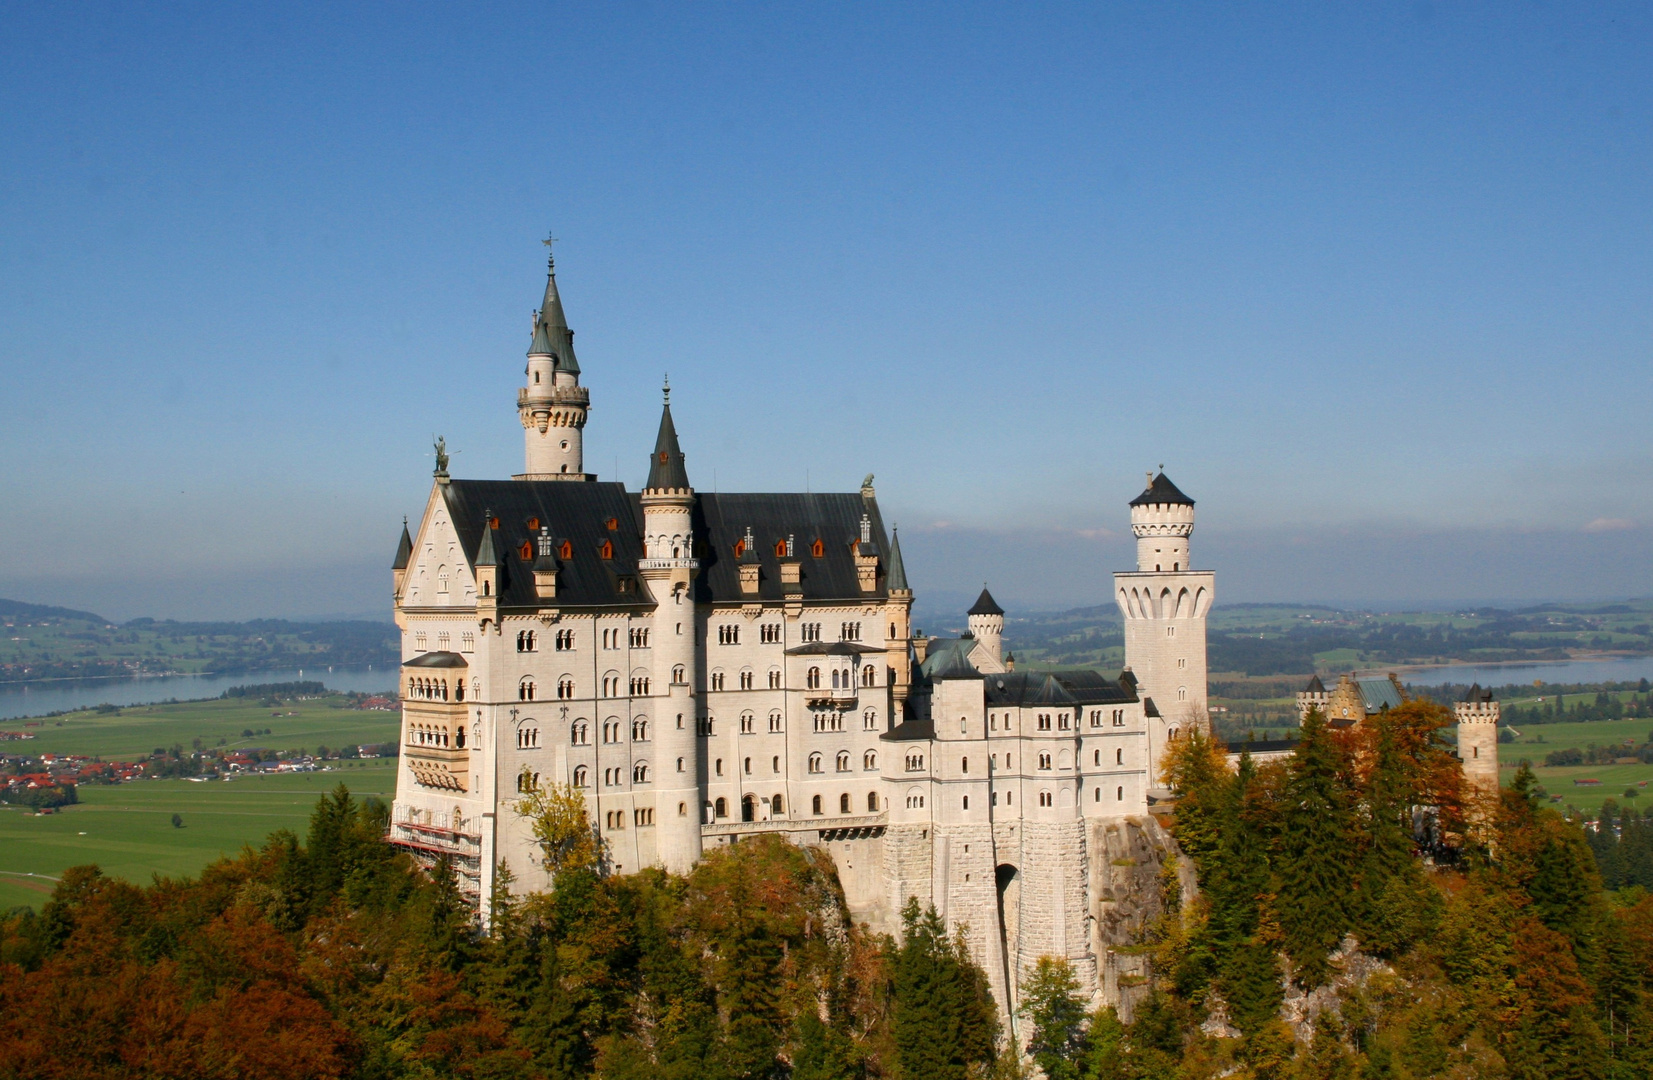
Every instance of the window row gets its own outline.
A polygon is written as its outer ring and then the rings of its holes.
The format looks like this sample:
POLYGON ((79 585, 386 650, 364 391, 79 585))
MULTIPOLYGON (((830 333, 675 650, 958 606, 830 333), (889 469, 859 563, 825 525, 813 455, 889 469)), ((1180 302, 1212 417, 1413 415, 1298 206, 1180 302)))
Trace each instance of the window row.
MULTIPOLYGON (((849 751, 840 751, 836 756, 836 772, 852 772, 852 757, 849 751)), ((812 774, 824 773, 824 755, 816 751, 808 757, 808 771, 812 774)), ((876 751, 868 750, 863 753, 862 768, 866 771, 876 771, 878 767, 876 751)))
MULTIPOLYGON (((449 684, 447 678, 409 677, 407 689, 407 698, 411 700, 434 700, 445 701, 449 700, 449 684)), ((452 700, 461 701, 465 700, 465 687, 463 679, 456 679, 453 689, 454 696, 452 700)))
POLYGON ((408 731, 408 744, 438 748, 452 747, 461 749, 465 747, 465 730, 463 724, 456 727, 450 737, 450 732, 445 726, 422 724, 410 724, 408 731))

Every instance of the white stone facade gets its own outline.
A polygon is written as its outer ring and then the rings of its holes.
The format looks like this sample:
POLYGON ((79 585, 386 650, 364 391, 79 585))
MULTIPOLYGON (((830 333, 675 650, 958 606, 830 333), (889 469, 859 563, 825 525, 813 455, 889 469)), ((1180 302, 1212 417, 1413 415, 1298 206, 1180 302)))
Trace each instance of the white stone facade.
POLYGON ((528 827, 513 807, 523 784, 573 784, 583 792, 615 873, 656 865, 685 872, 707 847, 770 831, 832 853, 856 919, 895 933, 907 898, 935 905, 951 926, 965 926, 1008 1017, 1020 979, 1045 954, 1069 957, 1088 991, 1113 994, 1107 973, 1135 969, 1111 954, 1115 872, 1092 865, 1097 853, 1158 830, 1148 815, 1158 745, 1204 716, 1204 620, 1212 599, 1212 575, 1186 569, 1192 506, 1152 509, 1147 525, 1173 524, 1170 562, 1117 575, 1130 674, 1116 680, 1093 672, 1015 672, 1002 653, 1003 615, 985 592, 961 640, 914 639, 900 545, 884 531, 870 479, 857 494, 749 496, 695 493, 666 408, 646 489, 634 494, 585 473, 579 449, 586 394, 555 354, 562 302, 555 300, 555 326, 539 317, 519 412, 528 436, 526 471, 511 481, 436 480, 417 528, 405 535, 394 573, 396 619, 402 630, 404 728, 391 840, 429 857, 448 856, 483 913, 500 864, 508 863, 520 890, 547 886, 528 827), (558 392, 580 389, 578 423, 536 422, 547 381, 558 392))

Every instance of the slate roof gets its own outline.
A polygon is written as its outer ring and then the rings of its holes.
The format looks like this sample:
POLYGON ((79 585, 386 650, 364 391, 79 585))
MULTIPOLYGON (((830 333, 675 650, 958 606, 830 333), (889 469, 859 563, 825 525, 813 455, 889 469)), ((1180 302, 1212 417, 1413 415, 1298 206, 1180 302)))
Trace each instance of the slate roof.
POLYGON ((1462 700, 1467 703, 1491 703, 1494 699, 1491 687, 1483 689, 1477 684, 1473 684, 1462 700))
POLYGON ((412 543, 407 524, 407 520, 404 516, 402 534, 394 557, 392 570, 401 570, 406 569, 411 557, 412 543))
MULTIPOLYGON (((500 569, 498 591, 500 606, 539 606, 532 575, 541 528, 570 545, 571 555, 560 562, 555 604, 560 607, 654 604, 635 574, 643 554, 641 496, 614 482, 452 480, 441 488, 464 551, 479 552, 484 542, 483 516, 489 512, 501 522, 487 543, 500 569), (603 561, 599 552, 605 539, 613 545, 613 559, 603 561)), ((878 600, 888 595, 881 579, 875 592, 862 592, 853 556, 863 514, 870 516, 872 540, 880 542, 885 534, 876 501, 857 494, 699 494, 691 512, 699 569, 693 582, 695 602, 781 602, 785 597, 775 545, 793 535, 803 600, 878 600), (757 597, 741 592, 735 546, 751 527, 760 575, 757 597), (820 558, 811 553, 815 539, 823 541, 820 558)))
POLYGON ((1324 685, 1317 674, 1312 676, 1302 692, 1313 694, 1322 694, 1326 693, 1324 685))
POLYGON ((910 590, 904 568, 899 542, 898 530, 892 530, 891 552, 886 583, 886 588, 891 591, 900 590, 910 590))
POLYGON ((678 439, 668 403, 664 405, 655 448, 650 458, 650 468, 645 488, 653 490, 667 490, 685 491, 691 488, 686 473, 684 458, 678 439))
POLYGON ((986 676, 986 691, 989 702, 996 705, 1076 704, 1082 705, 1131 703, 1137 700, 1134 689, 1117 680, 1109 679, 1099 672, 1087 669, 1060 669, 1047 672, 1010 672, 986 676))
POLYGON ((554 603, 563 607, 653 604, 636 579, 636 566, 643 553, 636 497, 614 482, 454 480, 441 489, 464 551, 478 551, 484 541, 483 516, 489 512, 501 522, 489 541, 499 567, 497 596, 500 606, 536 606, 542 603, 536 594, 532 571, 539 527, 570 542, 571 557, 561 560, 554 603), (612 543, 613 559, 604 561, 600 556, 603 541, 612 543), (615 530, 607 528, 608 520, 615 520, 615 530), (528 558, 521 557, 526 544, 528 558))
POLYGON ((1002 608, 995 602, 985 585, 974 605, 968 610, 967 615, 997 615, 1001 616, 1005 614, 1002 608))
POLYGON ((407 667, 430 668, 445 668, 468 667, 468 663, 461 654, 449 651, 437 651, 423 653, 403 662, 403 666, 407 667))
POLYGON ((534 332, 528 355, 551 355, 554 359, 554 369, 578 376, 580 371, 573 347, 573 331, 568 328, 555 279, 553 260, 548 260, 548 281, 540 310, 536 318, 534 332))
POLYGON ((1181 492, 1169 479, 1164 472, 1159 472, 1141 494, 1130 502, 1130 506, 1161 504, 1168 504, 1194 506, 1194 501, 1181 492))
POLYGON ((870 516, 872 541, 882 543, 885 532, 876 500, 853 493, 772 494, 700 493, 692 513, 700 568, 695 585, 697 602, 780 602, 790 587, 801 591, 804 600, 845 599, 882 599, 887 596, 887 574, 882 575, 874 591, 862 593, 854 559, 862 514, 870 516), (759 570, 759 589, 755 597, 741 593, 736 545, 751 527, 759 570), (787 559, 776 554, 776 547, 790 536, 795 540, 793 560, 800 564, 799 586, 783 586, 779 565, 787 559), (812 555, 815 540, 821 540, 822 556, 812 555))
POLYGON ((1403 703, 1400 694, 1392 679, 1387 678, 1363 678, 1354 680, 1363 700, 1367 713, 1376 713, 1388 708, 1397 708, 1403 703))
POLYGON ((966 650, 954 649, 943 652, 932 667, 927 657, 924 674, 932 681, 947 679, 981 679, 985 676, 970 663, 966 650))

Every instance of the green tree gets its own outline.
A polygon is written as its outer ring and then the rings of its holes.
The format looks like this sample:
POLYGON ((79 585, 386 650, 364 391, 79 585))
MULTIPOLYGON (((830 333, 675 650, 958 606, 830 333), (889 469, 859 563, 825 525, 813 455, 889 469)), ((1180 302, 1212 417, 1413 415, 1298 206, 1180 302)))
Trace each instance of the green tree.
POLYGON ((1028 981, 1021 987, 1022 1013, 1032 1027, 1027 1051, 1048 1080, 1080 1080, 1081 1061, 1086 1057, 1085 1014, 1079 999, 1079 984, 1067 959, 1041 957, 1028 981))
POLYGON ((902 910, 903 938, 893 957, 893 999, 891 1007, 891 1036, 896 1049, 896 1071, 901 1080, 965 1080, 972 1066, 990 1064, 997 1034, 996 1015, 983 973, 972 965, 957 943, 950 941, 933 906, 923 910, 912 896, 902 910))
POLYGON ((1286 789, 1279 847, 1279 900, 1277 908, 1285 950, 1293 962, 1296 981, 1307 988, 1321 984, 1328 974, 1328 956, 1351 926, 1348 898, 1354 890, 1349 857, 1353 845, 1352 817, 1340 773, 1342 763, 1320 710, 1311 710, 1303 722, 1301 740, 1294 753, 1286 789))

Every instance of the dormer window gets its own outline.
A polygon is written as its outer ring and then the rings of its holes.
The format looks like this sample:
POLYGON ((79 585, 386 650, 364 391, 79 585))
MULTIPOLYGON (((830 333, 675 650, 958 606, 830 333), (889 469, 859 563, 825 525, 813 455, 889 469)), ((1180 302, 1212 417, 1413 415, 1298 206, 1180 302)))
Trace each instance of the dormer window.
POLYGON ((565 559, 572 559, 572 547, 571 542, 564 540, 560 546, 559 553, 560 558, 565 559))
POLYGON ((734 553, 736 558, 740 558, 744 555, 745 549, 745 544, 744 540, 737 540, 737 541, 734 547, 734 553))
POLYGON ((616 518, 612 517, 606 519, 605 525, 608 531, 618 531, 618 522, 616 518))
POLYGON ((532 560, 534 556, 532 543, 525 540, 519 549, 520 558, 525 561, 532 560))
POLYGON ((600 546, 600 557, 604 560, 613 560, 613 545, 611 541, 605 539, 600 546))
POLYGON ((532 532, 537 532, 540 527, 540 520, 536 517, 530 517, 526 523, 528 529, 532 532))
POLYGON ((489 527, 496 530, 500 528, 500 519, 497 517, 491 517, 489 520, 489 527))
POLYGON ((812 543, 811 550, 812 556, 816 558, 820 558, 824 556, 824 543, 818 538, 812 543))
POLYGON ((775 554, 777 558, 784 558, 786 554, 786 542, 783 540, 778 540, 775 549, 775 554))

